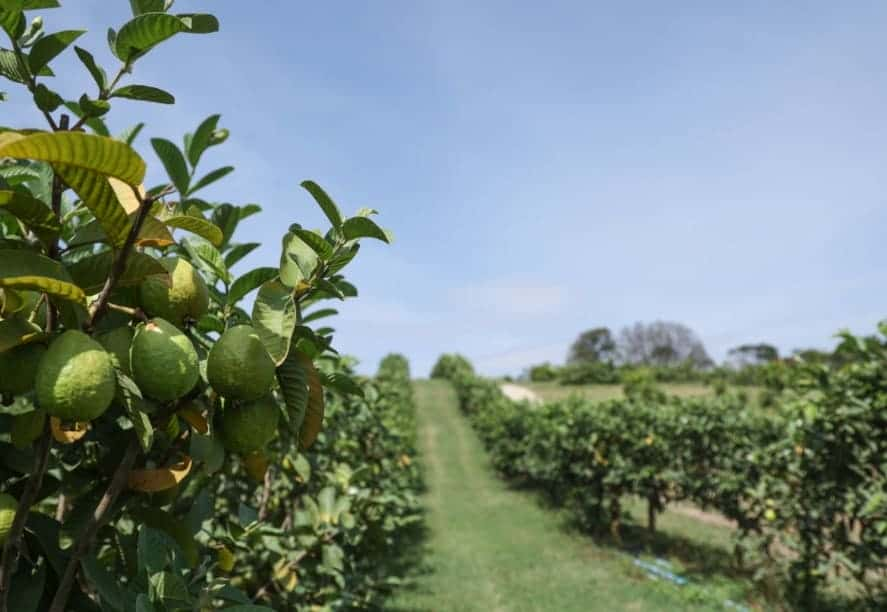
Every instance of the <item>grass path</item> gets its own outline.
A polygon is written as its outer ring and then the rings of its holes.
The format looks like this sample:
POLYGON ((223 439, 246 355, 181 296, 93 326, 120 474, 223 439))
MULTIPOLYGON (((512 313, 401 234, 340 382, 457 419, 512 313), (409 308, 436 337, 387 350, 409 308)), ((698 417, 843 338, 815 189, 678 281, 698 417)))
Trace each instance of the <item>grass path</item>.
POLYGON ((565 530, 559 514, 541 508, 532 495, 511 490, 491 471, 480 443, 457 408, 455 394, 447 383, 433 381, 416 383, 421 451, 428 487, 425 499, 429 532, 423 556, 412 585, 401 589, 386 608, 393 611, 574 611, 688 610, 687 602, 672 599, 669 593, 633 570, 625 555, 593 545, 588 539, 565 530))

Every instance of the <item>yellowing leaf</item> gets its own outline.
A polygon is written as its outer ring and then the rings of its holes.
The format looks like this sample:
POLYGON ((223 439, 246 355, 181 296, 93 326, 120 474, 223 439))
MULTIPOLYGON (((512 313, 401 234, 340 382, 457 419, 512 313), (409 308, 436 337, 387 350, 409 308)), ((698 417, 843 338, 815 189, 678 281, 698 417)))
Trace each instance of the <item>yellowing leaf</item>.
POLYGON ((122 142, 111 138, 79 132, 62 131, 53 133, 41 132, 26 134, 7 132, 0 135, 0 157, 8 157, 44 161, 53 164, 61 164, 100 174, 117 178, 128 184, 138 186, 143 182, 146 169, 145 163, 132 147, 122 142))
POLYGON ((261 452, 256 452, 243 457, 244 466, 249 476, 254 480, 258 482, 262 482, 269 465, 267 458, 261 452))
POLYGON ((85 295, 82 289, 76 285, 69 274, 59 262, 33 252, 24 250, 10 249, 12 250, 0 250, 0 287, 16 289, 28 289, 46 293, 53 296, 79 303, 85 304, 85 295))
POLYGON ((108 177, 108 181, 119 202, 127 213, 132 214, 140 207, 142 201, 146 196, 144 185, 139 185, 137 188, 139 195, 137 197, 131 186, 121 180, 114 177, 108 177))
POLYGON ((236 557, 226 546, 220 546, 217 550, 217 563, 219 568, 224 572, 230 572, 233 568, 236 562, 236 557))
POLYGON ((139 186, 142 182, 146 171, 145 163, 129 145, 111 138, 78 132, 63 132, 50 133, 11 134, 5 132, 0 139, 0 157, 45 161, 51 164, 65 184, 74 190, 98 220, 112 244, 117 247, 123 244, 130 226, 126 212, 119 202, 106 178, 113 177, 129 185, 139 186))
POLYGON ((137 246, 147 246, 161 248, 171 245, 175 243, 174 238, 164 223, 151 215, 146 215, 136 241, 137 246))
POLYGON ((73 189, 81 199, 83 204, 93 213, 112 245, 119 248, 124 244, 131 227, 131 221, 126 211, 119 201, 106 177, 96 172, 72 165, 58 163, 53 166, 63 182, 73 189))
POLYGON ((71 426, 67 426, 62 424, 61 420, 56 417, 50 417, 50 426, 53 438, 59 443, 65 445, 74 443, 84 437, 88 432, 90 428, 89 423, 75 423, 71 426))
POLYGON ((9 318, 0 320, 0 353, 20 345, 40 340, 46 337, 42 329, 36 325, 20 318, 9 318))
POLYGON ((300 351, 294 349, 289 352, 306 372, 307 389, 308 395, 304 418, 299 432, 300 444, 300 449, 307 449, 312 446, 322 428, 324 413, 324 398, 322 385, 318 373, 309 357, 300 351))
POLYGON ((192 404, 190 404, 178 410, 178 415, 193 427, 197 431, 201 434, 206 434, 208 431, 208 424, 206 419, 199 409, 192 404))
POLYGON ((174 487, 183 480, 190 472, 192 465, 191 457, 185 456, 180 463, 168 468, 137 470, 133 470, 129 476, 129 488, 138 491, 151 493, 165 490, 174 487))

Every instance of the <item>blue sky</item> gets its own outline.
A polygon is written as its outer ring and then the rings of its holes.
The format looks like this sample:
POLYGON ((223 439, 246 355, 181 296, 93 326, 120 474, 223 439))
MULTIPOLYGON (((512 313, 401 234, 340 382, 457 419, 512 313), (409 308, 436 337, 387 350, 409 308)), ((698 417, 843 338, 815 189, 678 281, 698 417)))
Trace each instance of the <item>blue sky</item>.
MULTIPOLYGON (((245 223, 239 240, 265 242, 238 270, 277 261, 280 234, 291 221, 319 227, 321 218, 297 183, 309 177, 323 185, 347 212, 372 205, 397 238, 395 245, 368 244, 349 272, 362 297, 342 306, 336 325, 338 346, 362 359, 361 371, 372 372, 381 356, 393 350, 405 353, 421 376, 444 350, 464 352, 485 374, 514 373, 539 360, 562 361, 570 341, 584 328, 663 319, 681 321, 697 331, 716 360, 740 342, 770 341, 782 349, 827 345, 841 326, 867 333, 886 315, 887 207, 887 5, 881 2, 807 3, 406 1, 302 3, 178 0, 178 11, 211 11, 221 19, 221 32, 212 36, 175 37, 139 63, 130 82, 158 85, 177 95, 175 107, 120 102, 109 119, 116 129, 143 118, 149 125, 138 143, 150 165, 157 166, 147 137, 178 138, 207 115, 220 112, 232 138, 206 157, 205 168, 233 163, 238 171, 205 195, 221 201, 261 203, 266 212, 245 223)), ((49 31, 84 26, 91 31, 80 42, 111 68, 103 33, 130 15, 126 0, 66 0, 62 10, 44 12, 49 31)), ((41 125, 21 91, 5 86, 12 100, 0 106, 0 123, 41 125)), ((69 52, 54 86, 69 97, 79 97, 90 79, 69 52)))

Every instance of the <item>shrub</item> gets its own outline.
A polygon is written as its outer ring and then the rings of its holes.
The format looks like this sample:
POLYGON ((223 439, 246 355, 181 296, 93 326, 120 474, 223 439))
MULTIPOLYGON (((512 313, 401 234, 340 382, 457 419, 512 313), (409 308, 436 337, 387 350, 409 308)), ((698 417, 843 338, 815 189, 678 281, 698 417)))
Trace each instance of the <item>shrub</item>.
MULTIPOLYGON (((627 399, 595 402, 574 398, 529 409, 504 397, 493 383, 469 375, 452 379, 461 404, 491 455, 493 465, 505 476, 533 485, 555 502, 572 506, 588 528, 620 537, 623 496, 636 495, 648 501, 648 529, 656 530, 656 516, 670 503, 683 500, 718 511, 736 522, 736 560, 754 569, 757 578, 782 577, 787 601, 803 610, 819 609, 827 587, 854 595, 858 609, 880 609, 887 598, 884 580, 887 555, 887 473, 882 462, 887 450, 887 351, 881 338, 859 338, 845 334, 842 349, 846 365, 800 364, 792 369, 781 405, 765 412, 749 408, 741 395, 728 393, 712 398, 666 399, 651 389, 653 374, 635 369, 626 383, 634 386, 627 399)), ((879 329, 887 336, 887 323, 879 329)))
POLYGON ((155 87, 123 83, 154 47, 177 33, 203 34, 218 29, 213 15, 169 13, 171 2, 132 0, 133 18, 108 35, 112 53, 121 63, 111 79, 84 48, 74 50, 97 89, 68 100, 48 87, 49 64, 79 36, 79 31, 44 33, 42 18, 27 22, 25 10, 55 7, 55 2, 0 3, 0 24, 10 38, 12 50, 0 50, 0 74, 25 88, 49 124, 49 131, 0 128, 0 381, 0 459, 5 531, 0 576, 0 609, 23 611, 250 608, 368 605, 390 586, 388 564, 408 528, 418 520, 410 389, 402 360, 391 360, 376 382, 359 382, 331 346, 330 328, 315 328, 311 323, 335 311, 318 307, 324 300, 354 297, 357 290, 341 275, 365 237, 390 241, 367 208, 347 219, 327 193, 311 180, 301 183, 330 222, 323 234, 292 223, 284 234, 279 262, 235 275, 233 269, 259 244, 234 242, 238 226, 261 208, 202 200, 201 190, 233 171, 228 165, 203 173, 203 160, 229 137, 216 114, 205 119, 179 145, 161 137, 150 141, 168 178, 145 189, 146 163, 133 147, 143 123, 112 139, 103 118, 121 98, 172 104, 174 96, 155 87), (207 378, 206 361, 221 334, 241 328, 210 376, 226 385, 214 389, 207 378), (236 429, 236 443, 221 434, 225 423, 236 429), (244 298, 255 291, 252 313, 244 309, 244 298), (246 454, 227 450, 231 447, 262 449, 246 454), (249 418, 249 411, 262 409, 262 420, 249 418))

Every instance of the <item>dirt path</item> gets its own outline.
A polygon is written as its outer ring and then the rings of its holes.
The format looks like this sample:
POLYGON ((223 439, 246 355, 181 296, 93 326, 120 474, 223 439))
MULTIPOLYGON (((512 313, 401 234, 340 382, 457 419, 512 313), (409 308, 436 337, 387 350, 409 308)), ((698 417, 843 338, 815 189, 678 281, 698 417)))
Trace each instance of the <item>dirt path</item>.
POLYGON ((506 397, 516 401, 521 401, 525 400, 534 403, 538 403, 542 401, 541 397, 531 389, 512 383, 500 383, 500 389, 506 397))
POLYGON ((511 490, 491 470, 477 438, 456 405, 455 394, 447 383, 433 381, 416 383, 419 412, 419 437, 428 490, 424 497, 429 533, 422 568, 418 568, 411 586, 400 589, 386 609, 402 611, 555 611, 559 612, 586 611, 686 609, 686 605, 670 600, 647 579, 632 576, 627 556, 597 547, 585 538, 564 530, 560 514, 541 508, 534 496, 511 490))

